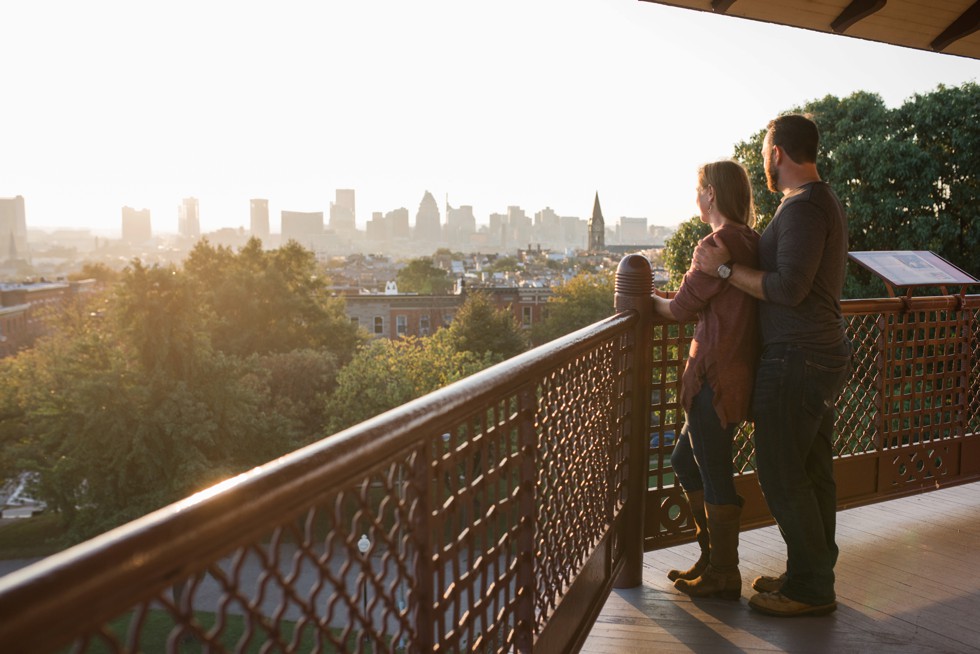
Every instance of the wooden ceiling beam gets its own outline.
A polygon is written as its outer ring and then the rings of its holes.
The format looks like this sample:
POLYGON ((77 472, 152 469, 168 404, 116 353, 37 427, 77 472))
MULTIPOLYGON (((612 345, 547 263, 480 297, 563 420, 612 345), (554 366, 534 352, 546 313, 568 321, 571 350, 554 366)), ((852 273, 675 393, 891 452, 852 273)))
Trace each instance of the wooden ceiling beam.
POLYGON ((729 8, 733 5, 736 0, 712 0, 711 4, 713 13, 725 14, 729 8))
POLYGON ((880 10, 886 5, 887 0, 853 0, 840 14, 831 24, 831 29, 838 34, 843 34, 849 27, 880 10))
POLYGON ((978 0, 936 38, 930 45, 933 50, 940 52, 957 40, 971 34, 980 28, 980 0, 978 0))

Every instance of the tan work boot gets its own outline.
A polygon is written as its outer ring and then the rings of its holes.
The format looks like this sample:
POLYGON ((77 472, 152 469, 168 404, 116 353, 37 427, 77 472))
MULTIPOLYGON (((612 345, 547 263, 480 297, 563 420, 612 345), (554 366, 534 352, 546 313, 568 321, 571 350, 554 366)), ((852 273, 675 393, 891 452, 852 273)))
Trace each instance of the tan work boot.
POLYGON ((753 580, 752 588, 760 593, 773 592, 777 592, 781 590, 787 578, 786 572, 777 577, 765 575, 760 576, 753 580))
POLYGON ((778 591, 759 593, 753 596, 749 602, 749 606, 756 611, 769 615, 780 617, 789 617, 825 615, 836 610, 837 606, 836 601, 819 605, 812 605, 797 601, 787 597, 778 591))
POLYGON ((699 577, 693 580, 678 579, 673 586, 679 590, 693 597, 716 597, 737 601, 741 595, 741 578, 738 566, 738 551, 741 505, 716 505, 705 503, 709 537, 709 565, 699 577))
POLYGON ((703 497, 703 491, 692 491, 685 494, 689 504, 696 530, 696 539, 700 547, 700 556, 693 566, 687 570, 671 569, 667 575, 669 580, 674 581, 680 579, 693 580, 700 576, 707 567, 709 562, 709 537, 703 497))

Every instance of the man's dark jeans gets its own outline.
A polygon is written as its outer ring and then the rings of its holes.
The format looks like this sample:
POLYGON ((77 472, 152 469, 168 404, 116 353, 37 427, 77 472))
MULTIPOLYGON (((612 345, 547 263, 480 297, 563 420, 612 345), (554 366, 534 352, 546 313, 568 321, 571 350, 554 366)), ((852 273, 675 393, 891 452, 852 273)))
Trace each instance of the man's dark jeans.
POLYGON ((704 500, 712 505, 738 504, 733 478, 733 437, 737 425, 723 426, 713 405, 714 393, 706 380, 702 380, 701 390, 694 397, 683 428, 671 456, 671 464, 685 492, 704 490, 704 500))
POLYGON ((833 434, 835 415, 834 405, 850 372, 851 349, 846 339, 838 346, 824 351, 788 344, 765 346, 757 371, 752 411, 755 422, 756 459, 759 481, 769 507, 787 545, 787 578, 781 592, 791 599, 813 605, 827 604, 835 600, 834 571, 838 550, 835 540, 836 518, 836 487, 833 475, 833 434))

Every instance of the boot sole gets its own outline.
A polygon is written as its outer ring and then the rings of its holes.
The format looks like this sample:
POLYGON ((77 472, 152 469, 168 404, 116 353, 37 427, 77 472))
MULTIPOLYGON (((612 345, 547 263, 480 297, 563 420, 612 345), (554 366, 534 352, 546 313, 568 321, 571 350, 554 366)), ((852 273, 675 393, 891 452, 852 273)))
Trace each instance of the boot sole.
POLYGON ((724 590, 707 593, 690 593, 675 584, 675 588, 680 592, 694 599, 722 599, 732 601, 738 601, 741 597, 741 590, 724 590))

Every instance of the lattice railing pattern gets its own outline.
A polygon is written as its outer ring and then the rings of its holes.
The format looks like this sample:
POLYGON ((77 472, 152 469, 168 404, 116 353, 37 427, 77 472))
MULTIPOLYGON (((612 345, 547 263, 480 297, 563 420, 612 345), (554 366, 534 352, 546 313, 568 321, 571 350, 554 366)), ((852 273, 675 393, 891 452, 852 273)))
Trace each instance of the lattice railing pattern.
POLYGON ((244 543, 208 558, 186 561, 165 589, 149 591, 146 596, 74 643, 73 652, 227 651, 256 652, 506 652, 529 651, 602 539, 609 538, 613 562, 622 555, 622 537, 611 531, 626 500, 628 438, 635 338, 628 318, 618 318, 618 327, 588 346, 570 349, 561 357, 552 357, 440 419, 430 421, 403 449, 369 465, 362 474, 351 469, 350 483, 328 484, 305 505, 285 508, 244 543))
MULTIPOLYGON (((853 346, 852 373, 837 402, 835 449, 837 456, 872 455, 889 457, 882 478, 884 486, 893 488, 947 475, 957 466, 957 449, 947 443, 951 439, 980 431, 980 329, 978 325, 979 297, 907 298, 884 301, 847 301, 843 303, 847 335, 853 346)), ((660 534, 675 534, 692 528, 683 494, 675 487, 669 457, 674 445, 663 434, 679 432, 685 418, 677 402, 680 375, 688 347, 678 347, 677 333, 693 333, 693 324, 680 327, 657 326, 653 367, 653 428, 659 447, 651 448, 650 489, 659 489, 660 510, 648 511, 648 519, 658 519, 660 534)), ((751 422, 739 425, 733 452, 736 474, 746 474, 755 470, 751 422)), ((647 535, 655 533, 648 524, 647 535)))

